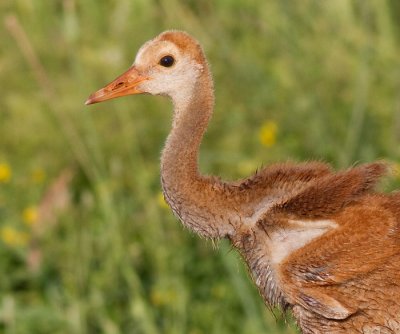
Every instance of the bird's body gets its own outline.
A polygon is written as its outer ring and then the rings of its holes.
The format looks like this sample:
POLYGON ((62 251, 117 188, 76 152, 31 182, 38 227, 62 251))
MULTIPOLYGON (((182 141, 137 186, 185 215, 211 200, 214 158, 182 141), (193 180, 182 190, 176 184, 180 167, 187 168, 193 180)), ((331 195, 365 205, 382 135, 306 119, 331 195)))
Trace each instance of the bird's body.
POLYGON ((166 201, 185 226, 203 236, 214 239, 228 238, 241 253, 261 294, 268 305, 292 310, 299 326, 304 333, 400 333, 400 195, 396 193, 386 195, 377 193, 373 190, 376 183, 386 171, 386 165, 379 162, 364 165, 336 173, 325 164, 318 162, 298 164, 285 163, 268 166, 247 179, 235 182, 225 182, 215 177, 202 175, 198 168, 198 154, 201 141, 213 112, 214 102, 213 83, 207 62, 199 43, 184 32, 167 31, 148 42, 139 50, 133 66, 125 73, 105 87, 89 97, 87 104, 129 94, 146 93, 170 96, 174 104, 173 124, 161 157, 161 180, 166 201))

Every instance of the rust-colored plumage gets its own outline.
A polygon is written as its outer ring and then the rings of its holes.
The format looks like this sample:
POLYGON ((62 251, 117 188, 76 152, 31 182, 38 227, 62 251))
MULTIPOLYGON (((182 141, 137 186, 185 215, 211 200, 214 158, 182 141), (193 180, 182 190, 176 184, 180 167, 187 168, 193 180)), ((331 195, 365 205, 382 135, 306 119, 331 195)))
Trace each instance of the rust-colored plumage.
POLYGON ((198 170, 198 152, 201 141, 212 114, 214 102, 213 85, 208 65, 199 43, 184 32, 168 31, 147 42, 139 51, 133 66, 125 73, 102 89, 90 96, 87 105, 120 96, 142 93, 168 95, 174 103, 173 125, 161 157, 161 180, 166 200, 184 225, 201 235, 212 238, 228 238, 242 255, 257 286, 266 303, 292 311, 303 333, 400 333, 400 194, 394 193, 386 195, 374 192, 375 185, 386 172, 386 164, 379 162, 363 165, 335 173, 328 165, 318 162, 297 164, 285 163, 268 166, 247 179, 235 182, 225 182, 216 177, 204 176, 198 170))

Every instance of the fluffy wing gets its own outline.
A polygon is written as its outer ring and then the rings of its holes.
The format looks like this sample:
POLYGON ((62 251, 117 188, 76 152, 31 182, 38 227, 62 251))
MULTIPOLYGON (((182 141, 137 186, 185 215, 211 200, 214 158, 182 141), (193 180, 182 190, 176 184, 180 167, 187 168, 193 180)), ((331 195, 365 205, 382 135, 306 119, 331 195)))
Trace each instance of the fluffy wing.
POLYGON ((288 215, 302 219, 317 219, 326 218, 338 212, 351 203, 372 190, 381 177, 387 172, 388 168, 385 163, 378 162, 374 163, 366 164, 335 174, 329 174, 319 178, 309 184, 306 188, 299 192, 294 196, 276 205, 272 208, 272 212, 288 215))

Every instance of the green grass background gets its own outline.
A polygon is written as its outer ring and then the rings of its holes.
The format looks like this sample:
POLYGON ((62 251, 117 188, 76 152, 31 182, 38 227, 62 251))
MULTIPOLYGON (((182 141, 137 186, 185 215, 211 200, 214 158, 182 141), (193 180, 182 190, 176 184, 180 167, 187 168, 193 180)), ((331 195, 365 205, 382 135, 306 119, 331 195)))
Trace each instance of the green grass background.
MULTIPOLYGON (((39 205, 50 184, 64 168, 73 168, 75 176, 69 188, 72 195, 70 205, 60 211, 56 224, 33 236, 29 245, 19 247, 0 240, 0 333, 12 334, 61 333, 187 333, 191 334, 232 333, 297 333, 295 326, 278 311, 273 315, 263 304, 238 254, 224 240, 216 247, 184 230, 171 213, 159 203, 159 153, 170 127, 172 105, 163 98, 146 96, 125 98, 90 107, 83 106, 86 97, 129 67, 140 44, 164 30, 173 28, 187 30, 201 41, 211 64, 216 86, 216 112, 201 149, 201 168, 203 172, 217 174, 227 179, 242 177, 258 167, 275 161, 320 159, 332 163, 337 169, 381 158, 395 162, 400 160, 400 4, 397 0, 274 1, 270 0, 188 1, 167 0, 61 1, 1 0, 0 5, 0 163, 10 165, 12 178, 0 184, 0 227, 10 226, 27 234, 34 234, 20 216, 25 207, 39 205), (278 127, 276 143, 269 148, 261 144, 258 134, 261 124, 274 121, 278 127), (34 249, 42 254, 42 261, 34 271, 27 263, 34 249), (46 175, 42 181, 32 181, 31 175, 39 169, 46 175)), ((391 178, 384 187, 388 190, 399 186, 399 179, 391 178)))

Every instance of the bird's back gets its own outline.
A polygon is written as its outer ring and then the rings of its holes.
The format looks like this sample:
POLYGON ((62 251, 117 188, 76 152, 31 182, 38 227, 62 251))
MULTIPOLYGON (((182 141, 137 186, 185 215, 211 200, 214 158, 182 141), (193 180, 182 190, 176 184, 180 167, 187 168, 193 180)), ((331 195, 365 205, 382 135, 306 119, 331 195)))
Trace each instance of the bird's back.
POLYGON ((280 195, 275 203, 267 207, 254 223, 243 228, 240 235, 232 240, 242 253, 265 301, 270 304, 292 309, 304 333, 349 333, 359 331, 367 333, 369 328, 387 328, 382 333, 400 333, 400 304, 400 279, 397 274, 400 270, 400 193, 386 195, 374 192, 374 187, 387 170, 387 165, 378 162, 335 173, 321 165, 312 165, 308 173, 304 164, 302 170, 288 166, 264 170, 252 179, 245 180, 242 187, 259 187, 259 193, 270 187, 257 184, 262 179, 274 184, 273 189, 285 189, 286 195, 280 195), (291 184, 295 184, 294 189, 289 188, 291 184))

